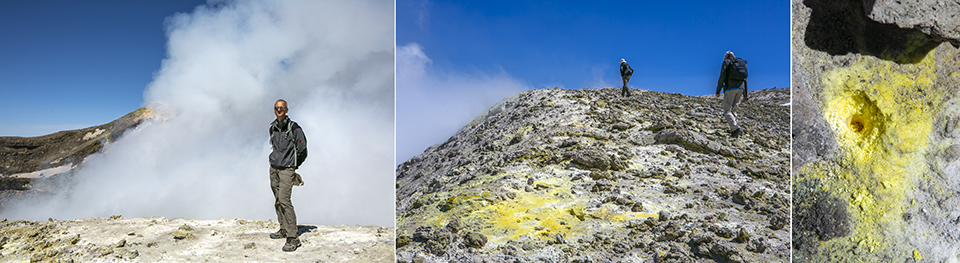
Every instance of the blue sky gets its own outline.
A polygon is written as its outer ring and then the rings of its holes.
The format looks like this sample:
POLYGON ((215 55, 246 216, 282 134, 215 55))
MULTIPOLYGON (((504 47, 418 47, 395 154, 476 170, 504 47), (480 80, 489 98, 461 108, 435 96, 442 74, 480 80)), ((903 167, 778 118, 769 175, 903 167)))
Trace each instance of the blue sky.
POLYGON ((179 12, 190 12, 196 6, 206 2, 201 0, 177 0, 169 1, 0 1, 0 99, 0 136, 36 136, 67 129, 76 129, 107 123, 142 106, 144 89, 152 79, 166 53, 165 18, 179 12))
POLYGON ((274 218, 273 197, 268 185, 269 125, 276 118, 272 109, 277 98, 287 99, 290 118, 299 124, 309 142, 309 156, 298 170, 306 184, 292 192, 300 223, 333 225, 350 224, 390 226, 394 224, 394 153, 395 13, 393 0, 316 1, 312 0, 213 0, 209 3, 172 1, 102 1, 77 6, 69 2, 40 2, 27 6, 0 4, 0 107, 0 135, 36 135, 106 123, 147 104, 155 111, 152 116, 102 152, 83 161, 68 192, 13 203, 0 211, 0 217, 22 219, 102 217, 119 214, 130 217, 242 218, 260 220, 274 218))
POLYGON ((397 163, 402 162, 421 152, 428 146, 442 142, 479 114, 508 95, 531 89, 559 87, 567 89, 620 87, 619 60, 624 57, 635 71, 629 84, 632 88, 695 95, 714 94, 723 53, 728 50, 747 60, 750 68, 750 90, 789 86, 789 50, 790 26, 789 1, 445 1, 397 0, 398 77, 397 82, 397 163))
POLYGON ((602 81, 609 86, 619 86, 618 61, 624 57, 636 71, 630 84, 644 89, 699 95, 713 92, 723 52, 730 50, 748 60, 751 70, 750 82, 758 88, 789 86, 789 1, 486 1, 435 1, 399 0, 397 6, 397 44, 402 45, 412 42, 422 45, 436 68, 463 72, 503 70, 537 88, 560 86, 568 88, 596 87, 602 81))

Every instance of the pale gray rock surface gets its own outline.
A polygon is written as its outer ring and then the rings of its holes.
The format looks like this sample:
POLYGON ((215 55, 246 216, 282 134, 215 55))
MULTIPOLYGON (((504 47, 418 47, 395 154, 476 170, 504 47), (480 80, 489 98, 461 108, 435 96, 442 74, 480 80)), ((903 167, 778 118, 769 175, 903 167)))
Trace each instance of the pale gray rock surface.
POLYGON ((140 218, 126 219, 116 216, 111 218, 88 218, 65 221, 52 220, 44 221, 2 220, 0 226, 0 261, 7 262, 394 262, 394 228, 372 226, 349 226, 299 225, 302 246, 293 252, 281 252, 284 239, 270 239, 268 235, 280 228, 275 220, 257 221, 237 219, 203 220, 155 218, 140 218))
POLYGON ((947 41, 955 45, 960 45, 960 1, 953 0, 862 0, 867 15, 874 21, 887 24, 895 24, 901 28, 916 29, 941 41, 947 41))

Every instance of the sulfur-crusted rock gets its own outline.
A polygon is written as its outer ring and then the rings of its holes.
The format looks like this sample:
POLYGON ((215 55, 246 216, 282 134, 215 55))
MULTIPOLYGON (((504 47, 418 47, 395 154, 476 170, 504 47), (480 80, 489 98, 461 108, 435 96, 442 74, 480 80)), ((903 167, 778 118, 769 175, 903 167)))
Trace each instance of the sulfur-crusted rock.
MULTIPOLYGON (((792 2, 792 82, 794 86, 793 139, 793 262, 873 262, 902 261, 916 251, 924 256, 924 262, 956 261, 956 255, 939 251, 960 251, 960 233, 955 226, 960 204, 960 164, 950 148, 960 142, 954 130, 960 113, 956 94, 960 91, 960 53, 959 46, 960 3, 953 1, 929 0, 910 1, 864 0, 806 0, 792 2)), ((771 229, 786 226, 781 219, 769 221, 771 229)), ((755 209, 764 209, 762 203, 755 209)))

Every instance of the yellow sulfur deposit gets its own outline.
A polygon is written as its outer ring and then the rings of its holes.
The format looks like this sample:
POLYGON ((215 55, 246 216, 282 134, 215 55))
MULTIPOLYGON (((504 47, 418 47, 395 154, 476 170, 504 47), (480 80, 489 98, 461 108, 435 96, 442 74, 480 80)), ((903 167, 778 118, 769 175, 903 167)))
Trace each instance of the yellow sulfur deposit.
POLYGON ((579 227, 581 220, 571 213, 571 209, 576 210, 578 206, 583 206, 570 194, 570 186, 568 182, 560 182, 554 179, 551 183, 538 182, 534 184, 554 185, 558 186, 542 193, 532 192, 517 192, 515 198, 498 202, 476 210, 467 215, 468 221, 474 218, 493 224, 482 232, 496 242, 519 238, 520 235, 528 235, 532 237, 552 236, 558 233, 566 237, 583 230, 579 227))
POLYGON ((890 239, 885 238, 885 231, 899 231, 904 228, 901 216, 908 201, 904 195, 915 188, 916 181, 923 175, 926 169, 924 157, 929 149, 928 138, 932 130, 935 116, 939 111, 946 94, 935 85, 936 81, 934 52, 930 52, 923 60, 916 64, 899 64, 867 56, 860 57, 848 66, 826 71, 821 80, 824 87, 822 95, 824 117, 834 130, 841 152, 837 165, 807 165, 802 169, 808 174, 825 182, 823 189, 849 202, 848 210, 854 219, 851 236, 827 242, 849 242, 861 249, 872 252, 888 248, 890 239))

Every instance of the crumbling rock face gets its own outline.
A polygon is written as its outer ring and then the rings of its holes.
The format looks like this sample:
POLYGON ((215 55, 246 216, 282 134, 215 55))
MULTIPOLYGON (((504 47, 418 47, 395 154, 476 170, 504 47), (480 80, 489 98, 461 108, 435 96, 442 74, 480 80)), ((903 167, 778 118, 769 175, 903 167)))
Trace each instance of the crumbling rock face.
POLYGON ((788 139, 789 107, 780 106, 789 95, 789 89, 762 90, 759 99, 740 106, 739 118, 747 133, 737 138, 729 137, 726 123, 720 118, 721 100, 711 97, 691 97, 678 94, 639 91, 629 98, 619 97, 619 89, 583 90, 532 90, 494 106, 446 141, 397 166, 397 262, 603 262, 607 260, 677 262, 713 261, 724 262, 786 262, 789 254, 789 154, 788 139))
POLYGON ((912 1, 890 0, 863 0, 863 5, 868 17, 877 22, 887 24, 895 24, 901 28, 916 29, 930 36, 939 41, 949 42, 956 46, 960 46, 960 2, 953 0, 916 0, 912 1))

